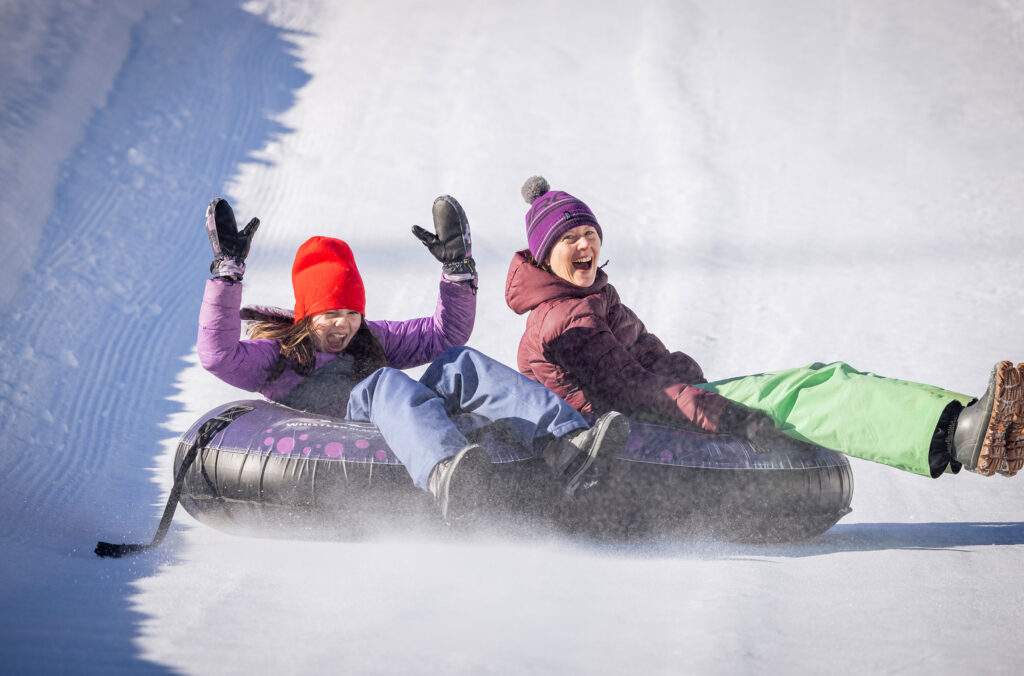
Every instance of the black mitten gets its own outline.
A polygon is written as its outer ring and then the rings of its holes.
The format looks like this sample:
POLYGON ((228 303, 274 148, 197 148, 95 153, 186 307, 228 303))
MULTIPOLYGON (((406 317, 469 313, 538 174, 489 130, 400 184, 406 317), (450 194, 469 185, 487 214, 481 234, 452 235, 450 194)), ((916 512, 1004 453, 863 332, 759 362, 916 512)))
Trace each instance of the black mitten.
POLYGON ((460 282, 467 281, 473 284, 475 279, 475 263, 472 257, 470 227, 466 216, 461 206, 455 198, 443 194, 434 201, 432 212, 436 235, 417 225, 412 226, 413 233, 443 265, 443 275, 446 280, 460 282))
POLYGON ((758 411, 731 403, 724 408, 718 424, 719 432, 748 439, 757 451, 765 451, 774 441, 778 440, 780 434, 776 429, 774 421, 768 416, 758 411))
POLYGON ((784 451, 816 451, 816 446, 790 437, 777 428, 772 418, 760 412, 731 402, 725 408, 719 421, 719 431, 748 440, 756 452, 784 451))
POLYGON ((258 218, 252 218, 242 231, 238 230, 233 210, 227 201, 221 198, 216 198, 209 204, 206 215, 206 222, 208 234, 215 257, 209 269, 216 277, 233 280, 241 280, 245 269, 244 261, 248 254, 252 239, 260 223, 258 218))

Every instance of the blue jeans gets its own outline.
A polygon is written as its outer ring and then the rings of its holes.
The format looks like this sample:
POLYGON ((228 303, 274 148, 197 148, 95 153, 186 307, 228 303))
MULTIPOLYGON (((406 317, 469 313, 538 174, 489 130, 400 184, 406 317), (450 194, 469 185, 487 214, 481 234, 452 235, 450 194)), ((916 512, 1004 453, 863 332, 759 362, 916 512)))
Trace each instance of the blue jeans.
POLYGON ((377 427, 390 448, 406 467, 416 486, 426 489, 430 472, 438 461, 454 455, 469 443, 448 416, 458 412, 473 412, 495 421, 501 420, 524 447, 532 448, 535 439, 547 436, 560 437, 574 430, 586 428, 587 424, 577 411, 550 390, 495 360, 471 348, 455 347, 446 351, 430 365, 418 382, 401 371, 387 367, 377 370, 353 389, 349 398, 346 418, 369 421, 377 427))

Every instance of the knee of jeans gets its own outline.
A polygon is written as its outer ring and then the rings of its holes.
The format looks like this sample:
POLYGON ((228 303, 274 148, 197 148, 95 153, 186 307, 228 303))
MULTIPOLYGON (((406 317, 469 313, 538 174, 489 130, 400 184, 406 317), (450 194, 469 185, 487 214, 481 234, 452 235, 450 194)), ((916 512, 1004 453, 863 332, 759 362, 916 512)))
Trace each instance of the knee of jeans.
POLYGON ((465 346, 455 346, 444 351, 428 368, 428 372, 436 372, 440 369, 446 369, 450 366, 458 364, 458 368, 462 368, 467 359, 471 361, 474 355, 479 355, 480 353, 472 348, 465 346))
POLYGON ((402 372, 391 367, 381 367, 372 373, 364 379, 354 388, 353 392, 361 392, 372 389, 381 384, 393 379, 398 375, 404 375, 402 372))
POLYGON ((435 361, 450 362, 455 361, 463 355, 476 352, 474 349, 464 345, 450 347, 442 353, 435 361))
POLYGON ((375 396, 388 390, 391 385, 399 383, 403 378, 409 378, 409 376, 400 370, 389 367, 382 367, 360 382, 352 390, 349 397, 347 417, 358 418, 366 413, 369 409, 375 396))
POLYGON ((381 382, 393 381, 397 379, 400 380, 408 377, 409 376, 402 371, 391 367, 383 367, 372 373, 371 377, 375 376, 378 381, 381 382))

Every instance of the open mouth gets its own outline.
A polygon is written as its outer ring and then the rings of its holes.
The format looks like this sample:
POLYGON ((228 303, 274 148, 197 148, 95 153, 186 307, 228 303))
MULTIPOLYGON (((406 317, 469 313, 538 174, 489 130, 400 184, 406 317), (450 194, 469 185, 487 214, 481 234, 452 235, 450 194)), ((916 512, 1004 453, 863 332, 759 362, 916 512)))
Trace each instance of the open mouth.
POLYGON ((590 269, 593 261, 593 256, 572 261, 572 265, 575 270, 582 271, 586 271, 590 269))
POLYGON ((344 344, 349 334, 339 333, 333 333, 327 335, 327 343, 332 346, 339 346, 344 344))

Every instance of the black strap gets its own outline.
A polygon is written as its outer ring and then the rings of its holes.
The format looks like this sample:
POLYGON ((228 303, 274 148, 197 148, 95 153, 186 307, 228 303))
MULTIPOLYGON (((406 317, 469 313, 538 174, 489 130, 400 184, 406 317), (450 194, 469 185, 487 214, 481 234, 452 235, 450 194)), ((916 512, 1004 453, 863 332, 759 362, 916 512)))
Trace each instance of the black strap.
POLYGON ((206 421, 199 427, 194 440, 187 451, 175 476, 171 491, 155 536, 149 544, 116 544, 99 541, 94 551, 99 557, 119 558, 126 555, 140 552, 159 546, 168 532, 172 520, 179 500, 185 475, 201 449, 205 448, 213 438, 234 420, 254 408, 247 406, 235 406, 206 421))

